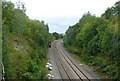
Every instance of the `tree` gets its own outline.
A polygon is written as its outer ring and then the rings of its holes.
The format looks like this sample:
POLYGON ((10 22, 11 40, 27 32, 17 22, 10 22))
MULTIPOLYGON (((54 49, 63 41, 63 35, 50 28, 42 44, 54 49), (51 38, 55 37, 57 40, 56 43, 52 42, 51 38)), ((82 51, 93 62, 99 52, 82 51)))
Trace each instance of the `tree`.
POLYGON ((56 38, 54 39, 59 39, 59 34, 56 32, 52 33, 52 35, 56 38))
POLYGON ((14 4, 10 2, 5 2, 7 1, 3 2, 2 9, 3 14, 2 18, 3 20, 2 35, 3 46, 2 44, 3 51, 2 49, 3 55, 3 62, 5 69, 5 79, 48 79, 46 78, 47 72, 45 66, 45 65, 47 61, 47 56, 48 42, 49 42, 53 40, 53 36, 49 33, 49 29, 48 24, 44 24, 44 23, 42 20, 41 22, 38 20, 33 20, 29 19, 25 12, 24 4, 22 4, 22 10, 21 7, 15 8, 14 9, 14 4))
POLYGON ((115 5, 110 8, 107 9, 101 16, 102 17, 96 17, 89 12, 84 14, 80 20, 79 21, 79 22, 72 26, 68 28, 67 32, 66 30, 66 34, 64 37, 64 43, 65 47, 70 50, 70 51, 74 53, 82 59, 79 60, 82 60, 89 65, 93 65, 92 66, 101 68, 100 71, 101 73, 106 74, 109 76, 111 76, 117 79, 119 79, 120 74, 119 70, 120 58, 119 53, 118 55, 120 49, 119 46, 120 40, 120 35, 118 26, 120 21, 120 1, 119 1, 115 3, 115 5))

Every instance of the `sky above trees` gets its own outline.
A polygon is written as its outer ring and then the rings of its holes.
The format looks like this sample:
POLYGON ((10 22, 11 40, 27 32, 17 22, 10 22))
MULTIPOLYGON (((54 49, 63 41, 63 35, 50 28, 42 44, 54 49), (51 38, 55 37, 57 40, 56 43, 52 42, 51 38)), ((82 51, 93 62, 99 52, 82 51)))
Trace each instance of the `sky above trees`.
MULTIPOLYGON (((90 11, 90 13, 95 14, 97 16, 101 16, 102 12, 103 14, 105 10, 109 7, 113 6, 118 0, 20 0, 21 2, 25 3, 26 10, 26 14, 31 18, 33 19, 44 20, 46 24, 47 23, 48 23, 51 34, 53 32, 63 33, 67 30, 69 26, 74 24, 81 18, 84 13, 90 11)), ((10 0, 8 0, 13 2, 15 3, 19 0, 10 0)))

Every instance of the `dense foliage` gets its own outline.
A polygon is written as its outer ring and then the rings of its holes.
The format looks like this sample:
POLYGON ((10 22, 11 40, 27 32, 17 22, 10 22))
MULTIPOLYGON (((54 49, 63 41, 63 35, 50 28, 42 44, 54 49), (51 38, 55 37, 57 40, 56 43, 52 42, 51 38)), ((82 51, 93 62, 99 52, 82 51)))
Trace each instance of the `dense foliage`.
POLYGON ((57 39, 62 39, 63 37, 63 35, 56 32, 54 32, 53 34, 52 32, 52 37, 53 35, 54 39, 59 40, 57 39))
POLYGON ((52 40, 52 36, 53 35, 49 34, 49 29, 47 24, 46 23, 45 25, 43 21, 33 20, 29 19, 27 15, 25 13, 25 8, 23 4, 22 7, 15 8, 13 3, 9 2, 3 2, 2 5, 2 10, 3 14, 2 18, 3 22, 3 44, 2 42, 3 50, 3 62, 5 70, 5 79, 44 79, 48 78, 46 76, 47 72, 45 67, 47 60, 47 46, 48 42, 52 40))
POLYGON ((64 43, 65 47, 67 47, 70 51, 74 53, 87 64, 95 67, 97 72, 99 71, 99 72, 108 76, 112 78, 120 79, 120 70, 119 66, 120 62, 120 58, 119 53, 120 47, 118 47, 120 43, 120 33, 118 33, 118 23, 120 23, 119 19, 120 11, 120 1, 118 1, 115 5, 110 8, 109 8, 103 13, 101 17, 97 17, 93 15, 92 16, 90 12, 84 14, 83 16, 78 23, 70 27, 69 28, 66 32, 66 34, 64 38, 64 43))

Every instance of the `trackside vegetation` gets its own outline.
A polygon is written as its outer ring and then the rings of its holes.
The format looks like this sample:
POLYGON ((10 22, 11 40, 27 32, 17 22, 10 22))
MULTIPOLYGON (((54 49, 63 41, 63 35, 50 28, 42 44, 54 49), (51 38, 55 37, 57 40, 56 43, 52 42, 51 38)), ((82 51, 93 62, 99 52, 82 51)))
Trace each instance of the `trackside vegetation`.
POLYGON ((75 54, 80 59, 85 63, 90 66, 94 67, 94 70, 98 72, 104 76, 104 78, 113 79, 119 79, 120 81, 120 54, 119 56, 120 48, 120 33, 117 31, 119 31, 120 15, 120 1, 119 1, 115 3, 115 5, 110 8, 107 9, 101 16, 102 17, 96 17, 95 15, 91 15, 91 13, 89 12, 85 13, 79 21, 75 25, 68 27, 70 28, 66 31, 66 35, 64 37, 64 46, 69 50, 75 54))
POLYGON ((54 37, 54 41, 55 40, 63 39, 63 36, 65 36, 56 32, 53 32, 52 35, 54 37))
POLYGON ((49 41, 52 41, 53 36, 49 33, 49 29, 47 24, 44 23, 44 21, 33 20, 28 17, 25 13, 26 9, 25 10, 25 5, 21 3, 15 9, 15 5, 11 2, 4 1, 3 3, 2 1, 2 22, 3 20, 2 29, 3 33, 2 40, 2 51, 3 61, 5 73, 4 75, 5 79, 38 79, 42 80, 43 79, 47 79, 47 69, 45 68, 47 61, 48 46, 47 46, 49 41))

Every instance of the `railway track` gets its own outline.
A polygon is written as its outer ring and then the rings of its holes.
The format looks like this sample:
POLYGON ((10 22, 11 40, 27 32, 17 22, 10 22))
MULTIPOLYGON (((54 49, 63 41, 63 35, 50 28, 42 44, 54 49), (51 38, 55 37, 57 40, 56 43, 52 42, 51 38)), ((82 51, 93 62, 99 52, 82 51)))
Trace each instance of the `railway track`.
MULTIPOLYGON (((50 48, 52 52, 53 55, 54 56, 49 58, 53 58, 55 59, 51 61, 54 61, 54 64, 55 62, 57 67, 55 68, 53 67, 55 70, 56 68, 60 76, 59 80, 63 81, 67 81, 65 80, 70 81, 99 81, 99 79, 95 77, 88 71, 76 62, 76 60, 71 57, 69 53, 65 51, 66 50, 62 47, 61 43, 61 40, 53 42, 52 47, 50 48)), ((53 72, 53 76, 54 74, 56 72, 53 72)), ((53 66, 55 65, 53 64, 52 64, 53 66)), ((49 55, 51 55, 50 53, 49 55)), ((56 75, 57 77, 57 74, 56 75)), ((55 80, 55 77, 54 78, 55 80)))

